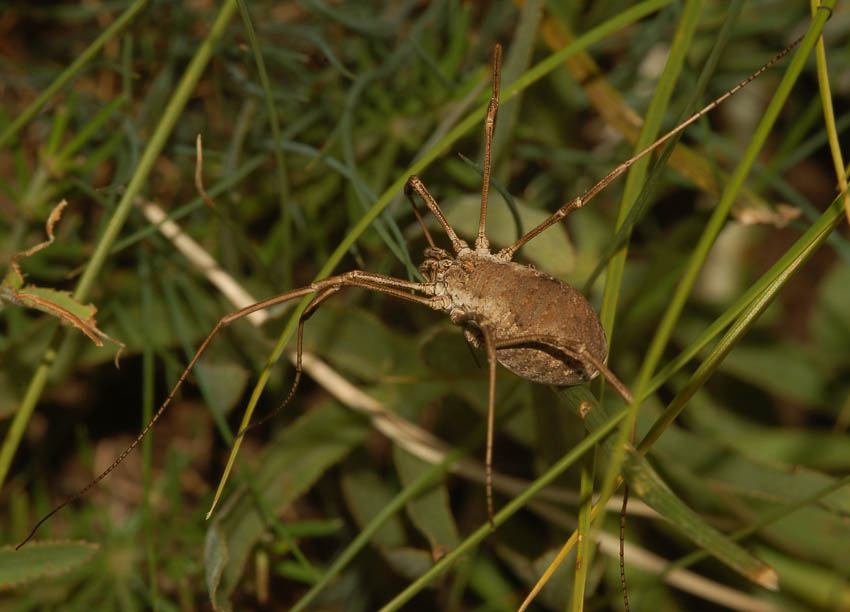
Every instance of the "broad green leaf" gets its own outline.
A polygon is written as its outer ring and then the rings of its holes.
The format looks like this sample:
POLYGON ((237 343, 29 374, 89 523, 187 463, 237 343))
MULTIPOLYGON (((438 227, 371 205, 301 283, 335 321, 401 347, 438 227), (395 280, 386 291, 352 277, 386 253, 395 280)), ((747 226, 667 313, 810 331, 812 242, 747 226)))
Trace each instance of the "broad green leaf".
MULTIPOLYGON (((547 603, 550 609, 565 610, 572 594, 576 552, 574 548, 567 556, 565 561, 555 572, 552 578, 543 588, 540 594, 541 602, 547 603)), ((533 585, 545 569, 551 564, 558 552, 554 550, 548 550, 532 561, 533 570, 532 579, 528 584, 533 585)), ((600 576, 599 572, 592 572, 596 576, 589 579, 588 589, 593 589, 594 585, 598 583, 600 576)))
POLYGON ((242 397, 249 378, 251 374, 244 368, 231 362, 212 362, 208 360, 203 360, 196 365, 196 371, 200 377, 204 377, 205 382, 209 388, 207 396, 212 403, 209 407, 222 415, 228 414, 242 397))
POLYGON ((449 329, 443 326, 435 326, 424 334, 419 344, 419 355, 423 363, 435 374, 446 380, 461 379, 471 376, 478 378, 484 377, 486 369, 482 368, 482 363, 477 360, 480 354, 469 346, 460 329, 449 329))
MULTIPOLYGON (((846 515, 838 515, 828 507, 828 502, 804 507, 761 529, 760 532, 766 540, 796 558, 803 558, 829 567, 836 571, 843 573, 850 564, 850 550, 846 547, 833 546, 834 541, 850 541, 850 525, 847 524, 846 515)), ((753 513, 757 516, 768 514, 776 509, 777 501, 751 498, 745 499, 748 509, 743 518, 747 520, 752 520, 753 513)))
MULTIPOLYGON (((345 469, 341 480, 342 491, 349 509, 358 525, 364 526, 397 494, 397 490, 390 487, 386 480, 372 470, 364 468, 345 469)), ((377 531, 372 538, 371 543, 379 549, 387 550, 404 546, 406 539, 404 531, 404 526, 399 516, 395 515, 389 518, 377 531)))
POLYGON ((493 610, 511 611, 517 609, 518 602, 512 585, 501 571, 495 561, 484 556, 479 555, 474 558, 469 567, 469 588, 486 602, 486 609, 493 610))
MULTIPOLYGON (((717 441, 718 446, 734 448, 747 457, 763 459, 782 474, 793 476, 800 472, 809 472, 801 467, 834 471, 847 471, 850 467, 850 446, 844 433, 830 430, 805 430, 797 428, 770 427, 756 424, 744 415, 737 414, 720 406, 705 393, 697 393, 692 400, 694 410, 687 411, 683 416, 687 425, 700 433, 699 442, 717 441), (776 466, 776 462, 795 465, 794 471, 776 466)), ((796 491, 796 484, 787 483, 782 485, 796 491)), ((694 455, 688 453, 686 460, 694 455)))
POLYGON ((30 581, 48 576, 54 576, 68 571, 89 561, 99 548, 98 544, 82 541, 40 541, 29 543, 18 551, 11 546, 0 547, 0 591, 9 589, 30 581))
POLYGON ((404 547, 381 551, 383 556, 387 559, 393 569, 400 575, 405 577, 410 580, 416 579, 433 567, 434 561, 432 557, 427 550, 409 547, 404 547))
MULTIPOLYGON (((416 527, 428 540, 434 558, 438 558, 456 547, 459 541, 458 532, 450 506, 448 492, 444 481, 407 503, 407 513, 416 527)), ((412 455, 395 444, 393 451, 395 466, 403 485, 408 486, 431 468, 430 464, 412 455)))
POLYGON ((347 372, 364 379, 374 381, 391 374, 398 375, 416 361, 411 338, 393 330, 374 314, 358 308, 341 309, 336 305, 325 304, 305 324, 304 341, 305 349, 320 355, 342 372, 347 372))
MULTIPOLYGON (((728 445, 722 436, 715 439, 705 435, 694 435, 676 427, 670 427, 654 446, 653 455, 664 474, 680 492, 702 511, 716 515, 725 513, 737 519, 742 527, 752 524, 762 516, 768 516, 784 506, 790 506, 836 483, 833 477, 816 471, 753 457, 728 445)), ((850 492, 844 487, 820 498, 818 504, 796 509, 793 513, 761 528, 760 532, 777 545, 795 555, 818 561, 840 570, 850 564, 850 555, 846 547, 831 546, 832 541, 850 539, 850 528, 845 521, 850 508, 850 492)))
POLYGON ((823 610, 850 610, 850 584, 846 577, 845 567, 838 572, 833 572, 795 556, 786 555, 765 546, 760 546, 755 549, 757 554, 776 569, 780 577, 780 582, 783 591, 790 592, 813 608, 823 610))
POLYGON ((808 471, 798 466, 806 466, 816 469, 846 472, 850 467, 850 448, 846 434, 838 431, 815 431, 762 427, 750 425, 742 428, 724 439, 725 443, 747 454, 794 465, 796 470, 808 471))
POLYGON ((728 355, 718 369, 779 396, 811 406, 823 405, 825 400, 824 385, 826 381, 818 364, 813 361, 802 347, 789 342, 776 342, 763 346, 757 346, 748 342, 737 345, 728 355))
MULTIPOLYGON (((822 489, 835 481, 834 477, 799 465, 782 463, 779 457, 769 455, 760 446, 759 433, 763 431, 770 435, 769 428, 740 425, 747 433, 744 439, 751 442, 750 447, 744 447, 734 431, 715 430, 702 426, 702 416, 708 416, 713 424, 721 421, 721 412, 712 409, 712 403, 705 398, 705 394, 698 393, 693 399, 694 409, 688 419, 688 423, 699 428, 699 436, 678 427, 672 427, 658 441, 652 452, 664 460, 659 465, 683 468, 694 474, 693 482, 698 482, 702 488, 708 483, 710 489, 723 486, 728 492, 737 491, 742 495, 760 499, 771 499, 781 502, 790 502, 822 489)), ((826 501, 840 514, 850 513, 850 491, 840 490, 830 494, 826 501)), ((709 497, 717 499, 716 495, 708 490, 709 497)))
POLYGON ((205 578, 209 597, 215 609, 221 609, 217 603, 217 594, 221 579, 229 561, 229 548, 224 535, 219 528, 216 520, 208 530, 205 538, 204 549, 205 578))
POLYGON ((316 573, 310 568, 306 567, 301 563, 294 561, 283 561, 274 565, 274 570, 276 574, 286 579, 301 582, 307 585, 315 584, 316 579, 316 573))
POLYGON ((819 286, 815 306, 812 312, 809 325, 819 350, 827 355, 838 364, 850 362, 850 307, 850 266, 844 265, 835 265, 819 286))

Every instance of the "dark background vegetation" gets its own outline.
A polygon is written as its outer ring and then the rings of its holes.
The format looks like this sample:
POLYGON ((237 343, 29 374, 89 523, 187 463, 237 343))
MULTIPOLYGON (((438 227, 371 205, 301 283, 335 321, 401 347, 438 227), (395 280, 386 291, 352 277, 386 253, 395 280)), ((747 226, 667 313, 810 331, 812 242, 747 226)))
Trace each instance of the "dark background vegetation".
MULTIPOLYGON (((364 214, 413 161, 489 97, 491 49, 505 45, 504 86, 551 53, 545 24, 581 34, 624 10, 620 2, 546 3, 538 23, 513 2, 303 2, 249 2, 249 10, 271 85, 265 93, 243 21, 237 10, 142 188, 138 199, 181 214, 178 224, 256 299, 309 283, 364 214), (194 183, 196 135, 203 135, 205 185, 216 207, 205 206, 194 183), (276 143, 264 96, 269 92, 281 129, 276 143)), ((425 469, 308 375, 284 412, 245 437, 236 471, 212 520, 204 521, 249 395, 289 317, 280 307, 261 329, 242 321, 224 331, 153 433, 148 452, 134 452, 106 481, 40 528, 36 540, 97 543, 96 554, 64 549, 0 589, 1 609, 209 609, 211 593, 239 609, 289 609, 387 502, 425 469)), ((679 496, 721 532, 730 533, 843 477, 850 467, 850 266, 845 221, 786 287, 649 454, 651 462, 679 496)), ((234 306, 134 207, 90 294, 101 329, 127 345, 116 370, 113 345, 96 348, 78 331, 63 325, 47 380, 1 488, 0 531, 4 545, 18 543, 46 512, 110 464, 138 433, 148 411, 159 405, 208 330, 234 306)), ((0 149, 0 250, 2 261, 44 239, 44 220, 61 198, 69 201, 51 247, 21 262, 30 283, 73 291, 177 86, 221 5, 201 0, 151 3, 0 149), (115 106, 90 133, 86 126, 112 102, 115 106)), ((349 289, 327 303, 308 324, 304 346, 362 391, 476 459, 483 457, 486 357, 467 349, 461 333, 439 314, 380 295, 349 289)), ((693 291, 661 363, 674 358, 785 253, 838 193, 812 58, 779 116, 729 220, 693 291)), ((516 200, 524 226, 583 191, 631 153, 633 147, 591 102, 590 79, 579 82, 562 66, 528 88, 500 113, 494 177, 516 200)), ((608 365, 631 386, 676 281, 718 199, 673 170, 662 172, 647 213, 635 226, 622 279, 608 365)), ((384 604, 487 520, 482 484, 454 474, 392 518, 321 594, 316 609, 371 610, 384 604)), ((703 561, 692 568, 721 586, 742 591, 777 609, 834 609, 850 606, 847 494, 838 491, 760 529, 742 543, 779 571, 782 591, 769 594, 715 561, 703 561)), ((530 504, 408 604, 409 609, 515 609, 576 524, 574 501, 541 508, 530 504)), ((80 4, 0 3, 0 131, 4 130, 130 3, 93 1, 80 4)), ((586 435, 563 392, 530 384, 499 371, 496 470, 530 481, 540 475, 586 435)), ((641 117, 646 111, 684 6, 674 3, 588 49, 604 79, 641 117)), ((803 3, 764 1, 745 3, 700 105, 731 88, 806 30, 811 19, 803 3)), ((610 246, 625 181, 621 179, 520 257, 581 288, 610 246)), ((786 59, 687 132, 686 143, 708 161, 709 178, 725 184, 788 63, 786 59)), ((10 445, 10 424, 59 323, 45 314, 8 305, 0 316, 0 433, 10 445)), ((399 189, 390 204, 336 265, 413 278, 425 241, 399 189)), ((456 153, 480 161, 483 130, 478 122, 420 174, 466 239, 476 219, 480 174, 456 153)), ((663 123, 673 127, 726 18, 727 2, 707 2, 663 123)), ((638 562, 628 564, 633 610, 711 610, 720 605, 688 588, 674 589, 638 562)), ((848 123, 848 13, 838 9, 826 26, 825 39, 839 134, 848 123)), ((638 515, 629 520, 627 540, 669 561, 695 548, 665 521, 638 515)), ((616 555, 595 553, 585 589, 588 609, 623 609, 616 555)), ((644 432, 702 361, 697 357, 644 402, 639 429, 644 432)), ((284 358, 273 369, 256 414, 274 411, 291 386, 293 370, 284 358)), ((534 609, 565 609, 575 562, 571 556, 534 609)), ((491 236, 503 247, 517 231, 500 195, 492 194, 491 236)), ((575 466, 557 481, 559 491, 578 492, 580 474, 575 466)), ((596 307, 602 305, 604 281, 596 280, 587 296, 596 307)), ((616 538, 615 516, 604 527, 616 538)))

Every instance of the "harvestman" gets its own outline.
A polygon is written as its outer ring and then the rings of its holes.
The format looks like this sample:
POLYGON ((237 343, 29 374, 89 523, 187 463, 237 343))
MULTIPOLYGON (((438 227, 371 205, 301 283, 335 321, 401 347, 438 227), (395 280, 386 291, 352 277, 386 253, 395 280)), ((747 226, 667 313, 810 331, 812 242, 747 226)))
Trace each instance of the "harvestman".
POLYGON ((424 305, 448 315, 453 323, 463 328, 468 343, 486 351, 489 367, 488 415, 485 468, 488 516, 493 526, 492 461, 494 426, 494 400, 497 362, 517 375, 534 382, 566 386, 588 382, 601 373, 628 404, 633 398, 624 384, 606 367, 607 341, 599 317, 582 294, 563 281, 512 260, 519 248, 590 200, 635 163, 728 98, 786 55, 801 39, 797 40, 756 72, 633 157, 618 166, 585 193, 561 206, 556 212, 509 246, 493 254, 485 233, 491 168, 491 147, 499 102, 501 46, 495 46, 493 61, 493 91, 485 119, 485 146, 479 228, 473 247, 457 236, 435 199, 417 176, 410 176, 404 189, 429 245, 419 269, 426 282, 408 281, 359 269, 329 277, 261 301, 222 317, 204 340, 161 406, 131 445, 91 483, 61 503, 38 522, 18 549, 31 539, 41 525, 68 504, 87 493, 120 464, 154 426, 207 347, 222 328, 257 311, 304 296, 315 294, 300 317, 297 331, 296 370, 292 388, 276 413, 294 396, 302 374, 303 325, 323 302, 344 287, 360 287, 424 305), (418 194, 445 231, 455 255, 437 247, 418 210, 412 194, 418 194))

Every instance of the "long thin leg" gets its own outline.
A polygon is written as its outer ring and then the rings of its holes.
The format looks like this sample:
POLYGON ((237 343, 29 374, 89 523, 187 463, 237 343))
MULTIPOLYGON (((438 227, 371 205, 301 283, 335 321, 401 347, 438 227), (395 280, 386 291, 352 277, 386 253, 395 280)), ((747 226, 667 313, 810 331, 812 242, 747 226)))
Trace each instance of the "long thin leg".
POLYGON ((435 243, 425 223, 413 198, 411 191, 406 184, 405 189, 405 195, 409 202, 412 208, 416 218, 419 223, 430 246, 433 249, 437 248, 435 243))
POLYGON ((625 612, 630 612, 630 608, 628 594, 625 570, 625 561, 624 556, 625 538, 626 516, 627 506, 629 495, 629 484, 625 483, 624 488, 623 501, 621 509, 620 522, 620 539, 619 562, 620 568, 621 586, 623 594, 625 612))
POLYGON ((30 533, 15 549, 19 549, 30 540, 43 523, 70 503, 83 496, 113 471, 136 447, 158 421, 193 368, 219 331, 231 323, 260 310, 314 293, 319 293, 321 297, 327 290, 345 287, 361 287, 384 293, 419 303, 431 307, 435 307, 430 299, 405 292, 418 291, 428 294, 433 292, 432 284, 408 281, 370 272, 355 270, 346 273, 317 281, 308 286, 286 292, 266 299, 226 315, 219 320, 211 332, 204 340, 159 409, 137 437, 118 457, 111 465, 82 489, 69 497, 38 521, 30 533))
POLYGON ((501 45, 497 44, 494 49, 493 60, 493 93, 489 103, 485 123, 485 139, 483 173, 482 193, 478 234, 475 243, 475 250, 489 253, 489 242, 486 236, 486 221, 491 172, 491 163, 492 143, 499 102, 501 57, 502 52, 501 45))
MULTIPOLYGON (((587 350, 583 344, 577 343, 568 347, 561 341, 545 335, 528 335, 495 343, 496 348, 505 348, 532 343, 538 343, 554 347, 563 352, 568 356, 581 362, 585 360, 590 363, 592 367, 598 370, 629 405, 633 402, 633 396, 625 385, 600 361, 587 350)), ((625 610, 629 612, 629 602, 626 582, 624 552, 626 513, 629 494, 629 488, 627 483, 625 486, 620 518, 620 574, 625 610)), ((634 443, 634 429, 631 436, 634 443)))
MULTIPOLYGON (((294 396, 299 385, 303 370, 302 365, 303 341, 303 335, 305 323, 316 311, 321 304, 344 287, 339 285, 327 288, 314 297, 300 316, 297 330, 296 351, 296 370, 292 386, 286 397, 276 409, 263 417, 258 421, 248 425, 238 432, 236 437, 239 438, 249 431, 267 422, 281 412, 294 396)), ((383 288, 365 282, 354 285, 348 285, 377 291, 400 298, 426 305, 431 307, 431 299, 413 295, 391 288, 383 288)))
POLYGON ((488 514, 491 530, 495 532, 492 489, 493 471, 492 467, 495 409, 495 391, 497 359, 496 354, 496 345, 491 328, 485 325, 479 325, 484 337, 489 366, 488 413, 485 459, 485 479, 488 514))
POLYGON ((754 73, 724 94, 716 99, 694 114, 678 126, 668 132, 630 159, 620 164, 581 196, 566 203, 547 219, 531 230, 512 245, 502 250, 499 254, 510 259, 519 248, 549 227, 564 218, 570 212, 585 205, 609 184, 625 172, 635 163, 650 153, 716 107, 728 98, 736 93, 785 56, 802 40, 801 36, 754 73))
POLYGON ((582 343, 565 343, 561 340, 545 335, 525 335, 496 342, 496 349, 510 348, 535 343, 546 345, 561 351, 567 356, 583 363, 588 363, 601 373, 627 403, 632 404, 633 396, 627 388, 606 365, 589 352, 582 343))
POLYGON ((295 394, 300 383, 302 372, 303 331, 306 320, 312 316, 320 305, 330 297, 341 289, 341 287, 329 287, 314 297, 304 310, 299 319, 297 330, 295 375, 289 392, 285 398, 275 410, 261 418, 256 422, 246 425, 242 430, 237 433, 236 438, 244 436, 247 432, 260 426, 272 419, 283 410, 295 394))
POLYGON ((411 175, 408 180, 405 186, 406 193, 415 192, 422 198, 426 205, 444 229, 449 239, 456 254, 460 254, 464 250, 469 250, 469 245, 463 240, 459 238, 451 226, 434 198, 428 191, 424 184, 418 176, 411 175))

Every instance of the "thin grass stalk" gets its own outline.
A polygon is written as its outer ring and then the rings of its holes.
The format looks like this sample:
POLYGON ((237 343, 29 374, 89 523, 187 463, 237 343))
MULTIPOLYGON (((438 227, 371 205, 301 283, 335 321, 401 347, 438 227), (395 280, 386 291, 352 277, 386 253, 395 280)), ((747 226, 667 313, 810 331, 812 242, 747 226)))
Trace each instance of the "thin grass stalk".
POLYGON ((271 86, 264 60, 247 5, 244 0, 237 0, 246 34, 250 44, 262 86, 273 138, 273 148, 275 157, 279 187, 279 202, 283 235, 281 242, 282 268, 284 276, 284 289, 291 287, 291 277, 292 243, 291 234, 292 226, 290 205, 292 205, 289 190, 289 183, 281 143, 279 120, 272 93, 271 86))
POLYGON ((585 457, 581 469, 580 492, 581 502, 579 508, 577 532, 578 543, 571 602, 570 607, 571 612, 581 612, 583 608, 588 573, 591 559, 590 552, 593 547, 594 541, 591 535, 591 520, 593 504, 593 492, 595 457, 595 453, 588 453, 585 457))
MULTIPOLYGON (((831 152, 840 189, 843 194, 846 218, 850 224, 850 194, 848 190, 847 173, 845 172, 843 158, 838 138, 827 65, 825 47, 822 37, 819 37, 816 46, 816 54, 818 82, 824 117, 831 152)), ((816 16, 820 4, 820 0, 810 0, 812 16, 816 16)))

